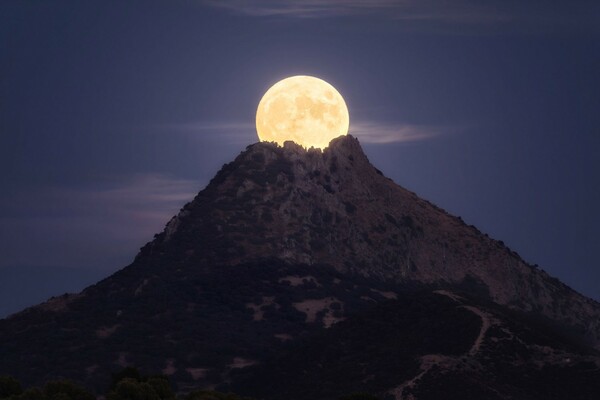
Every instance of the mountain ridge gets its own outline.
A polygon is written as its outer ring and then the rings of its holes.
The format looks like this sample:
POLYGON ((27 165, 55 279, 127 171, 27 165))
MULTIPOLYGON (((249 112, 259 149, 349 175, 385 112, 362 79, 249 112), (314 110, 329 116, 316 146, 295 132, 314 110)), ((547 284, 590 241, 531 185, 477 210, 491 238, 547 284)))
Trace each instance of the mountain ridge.
MULTIPOLYGON (((205 189, 181 209, 128 266, 77 294, 58 297, 0 321, 0 373, 13 373, 26 383, 37 383, 60 376, 73 379, 100 390, 108 383, 111 371, 131 364, 171 376, 182 391, 198 388, 244 388, 244 379, 285 372, 285 356, 296 361, 300 355, 286 348, 308 342, 307 355, 322 344, 352 337, 348 329, 363 329, 353 321, 366 320, 389 333, 387 350, 361 336, 376 354, 398 351, 397 367, 410 368, 417 376, 445 383, 445 374, 469 375, 463 364, 474 365, 482 378, 498 380, 507 397, 527 387, 503 389, 508 384, 505 368, 512 365, 545 378, 544 365, 556 366, 558 376, 567 376, 588 362, 600 366, 596 353, 585 345, 598 346, 600 305, 527 263, 504 245, 391 181, 370 164, 357 139, 347 136, 334 139, 326 150, 305 149, 289 141, 281 147, 271 143, 254 143, 218 172, 205 189), (472 352, 465 346, 463 358, 434 358, 454 361, 430 363, 436 341, 462 343, 460 323, 468 327, 482 351, 472 352), (462 311, 456 332, 442 330, 457 323, 439 311, 457 298, 470 299, 454 305, 462 311), (405 323, 387 326, 380 316, 408 312, 405 323), (414 350, 390 340, 397 334, 412 338, 418 345, 414 350), (559 329, 561 339, 545 340, 544 332, 559 329), (449 339, 427 332, 428 326, 437 326, 449 339), (493 357, 502 358, 502 368, 488 362, 493 357), (503 348, 516 353, 503 357, 503 348), (513 311, 520 322, 511 323, 513 311)), ((347 372, 366 380, 363 386, 399 399, 404 398, 403 372, 395 376, 373 360, 373 366, 347 372), (379 375, 371 386, 368 376, 379 375)), ((356 344, 338 350, 343 357, 364 357, 356 344)), ((264 396, 277 399, 291 386, 264 396)), ((304 357, 306 368, 318 368, 304 357)), ((426 389, 413 385, 415 393, 426 389)), ((454 349, 441 347, 443 354, 454 349)))
MULTIPOLYGON (((253 204, 254 217, 239 216, 246 219, 243 223, 226 221, 234 236, 241 241, 230 245, 226 259, 232 263, 252 260, 252 252, 269 254, 286 261, 310 264, 316 261, 333 265, 339 270, 363 273, 384 279, 401 280, 405 279, 431 283, 442 280, 455 283, 468 279, 484 280, 493 300, 527 312, 540 312, 552 319, 562 320, 572 325, 588 324, 586 312, 600 317, 600 304, 578 293, 555 278, 523 261, 519 255, 474 227, 396 184, 372 166, 355 138, 349 135, 333 140, 325 151, 307 150, 289 141, 282 147, 267 143, 258 143, 250 146, 232 163, 225 165, 203 192, 212 196, 217 189, 219 199, 239 213, 247 202, 253 204), (265 235, 261 243, 276 243, 268 248, 256 248, 256 244, 248 243, 245 226, 266 226, 271 231, 259 233, 265 235), (584 313, 578 318, 561 313, 561 300, 567 297, 584 313), (277 198, 277 185, 288 186, 285 198, 277 198), (280 217, 272 225, 270 219, 276 210, 280 217), (351 261, 360 266, 345 265, 339 260, 351 261), (288 215, 286 210, 292 210, 303 215, 288 215), (323 229, 323 225, 335 225, 335 229, 323 229), (232 248, 251 254, 237 254, 232 248), (301 207, 311 203, 314 208, 301 207), (309 234, 299 234, 308 229, 309 234)), ((199 195, 168 223, 162 235, 149 244, 151 250, 161 239, 168 243, 180 224, 194 208, 193 203, 205 201, 199 195)), ((590 341, 597 347, 600 339, 600 325, 586 327, 590 341)), ((213 246, 218 246, 223 223, 212 222, 215 234, 213 246)), ((225 206, 214 203, 206 204, 218 210, 225 206)))

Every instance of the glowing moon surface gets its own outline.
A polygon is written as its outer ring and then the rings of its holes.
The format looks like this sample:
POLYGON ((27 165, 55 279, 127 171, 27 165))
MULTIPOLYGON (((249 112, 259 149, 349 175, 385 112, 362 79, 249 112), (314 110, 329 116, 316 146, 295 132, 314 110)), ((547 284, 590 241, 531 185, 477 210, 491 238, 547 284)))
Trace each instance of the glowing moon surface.
POLYGON ((349 113, 344 100, 339 92, 330 84, 320 79, 309 76, 294 76, 282 80, 273 85, 263 96, 258 106, 256 118, 256 128, 260 141, 275 142, 282 146, 285 141, 290 140, 306 148, 314 147, 324 149, 332 139, 348 133, 349 125, 349 113))

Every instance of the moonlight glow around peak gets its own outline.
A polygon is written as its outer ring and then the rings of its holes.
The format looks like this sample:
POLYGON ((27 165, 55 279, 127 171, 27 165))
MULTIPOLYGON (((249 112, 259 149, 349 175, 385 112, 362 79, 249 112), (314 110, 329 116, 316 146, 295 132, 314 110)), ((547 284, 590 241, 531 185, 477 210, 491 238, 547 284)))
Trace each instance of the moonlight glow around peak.
POLYGON ((320 79, 309 76, 294 76, 282 80, 273 85, 263 96, 258 106, 256 118, 256 127, 260 141, 266 141, 275 142, 282 146, 285 141, 290 140, 307 148, 313 147, 324 149, 332 139, 348 133, 349 123, 349 113, 344 100, 339 92, 330 84, 320 79))

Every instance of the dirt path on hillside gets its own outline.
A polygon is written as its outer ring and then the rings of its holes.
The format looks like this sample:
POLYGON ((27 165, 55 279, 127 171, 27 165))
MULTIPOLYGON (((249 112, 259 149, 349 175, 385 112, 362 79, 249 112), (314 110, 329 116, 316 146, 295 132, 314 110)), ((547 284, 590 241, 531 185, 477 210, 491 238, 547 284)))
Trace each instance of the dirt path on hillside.
POLYGON ((487 313, 476 307, 470 306, 462 306, 466 309, 481 317, 482 323, 479 334, 468 353, 472 356, 476 355, 479 351, 487 332, 492 325, 491 316, 487 313))
MULTIPOLYGON (((388 392, 397 400, 415 400, 414 396, 410 394, 405 395, 405 390, 414 387, 418 380, 428 373, 434 366, 449 369, 455 366, 459 362, 459 357, 453 357, 437 354, 430 354, 421 357, 420 372, 411 379, 392 389, 388 392)), ((463 302, 465 299, 449 291, 443 290, 434 291, 434 293, 448 297, 458 304, 462 307, 477 315, 482 320, 479 334, 466 354, 471 357, 475 356, 479 351, 489 329, 495 322, 490 314, 474 306, 464 305, 463 302)))

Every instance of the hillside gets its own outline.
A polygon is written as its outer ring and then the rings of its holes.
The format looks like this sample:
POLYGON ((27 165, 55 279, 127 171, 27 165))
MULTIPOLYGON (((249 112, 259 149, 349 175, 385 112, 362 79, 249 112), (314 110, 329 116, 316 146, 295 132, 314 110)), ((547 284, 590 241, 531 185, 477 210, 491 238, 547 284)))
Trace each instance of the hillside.
POLYGON ((548 385, 548 393, 563 393, 552 388, 558 378, 583 389, 572 392, 585 398, 598 379, 598 355, 590 346, 600 347, 600 306, 527 263, 502 244, 392 182, 370 164, 355 137, 336 138, 325 151, 306 150, 288 141, 283 148, 266 142, 251 145, 223 170, 144 247, 131 265, 78 294, 61 296, 0 321, 0 374, 12 374, 28 385, 59 377, 71 378, 101 392, 110 383, 110 373, 129 365, 170 376, 182 392, 199 387, 237 390, 269 399, 322 398, 360 389, 400 398, 413 395, 420 399, 433 398, 454 385, 488 398, 539 398, 537 386, 548 385))

